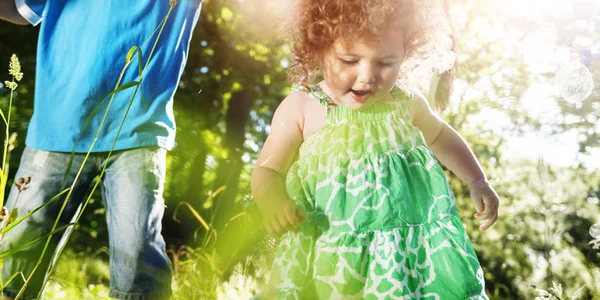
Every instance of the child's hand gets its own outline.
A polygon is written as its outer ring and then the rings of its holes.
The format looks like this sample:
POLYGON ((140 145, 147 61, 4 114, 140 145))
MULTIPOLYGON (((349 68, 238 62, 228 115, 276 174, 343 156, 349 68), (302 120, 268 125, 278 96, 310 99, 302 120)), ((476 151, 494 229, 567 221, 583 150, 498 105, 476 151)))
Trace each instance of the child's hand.
POLYGON ((263 225, 269 234, 274 237, 279 237, 287 232, 296 228, 302 224, 306 220, 306 215, 302 209, 292 200, 287 199, 283 201, 274 201, 267 205, 259 206, 263 214, 263 225))
POLYGON ((470 184, 470 191, 471 197, 477 212, 474 217, 485 222, 479 226, 481 231, 484 231, 494 224, 498 217, 499 213, 498 209, 499 203, 499 199, 497 194, 487 180, 481 179, 470 184))

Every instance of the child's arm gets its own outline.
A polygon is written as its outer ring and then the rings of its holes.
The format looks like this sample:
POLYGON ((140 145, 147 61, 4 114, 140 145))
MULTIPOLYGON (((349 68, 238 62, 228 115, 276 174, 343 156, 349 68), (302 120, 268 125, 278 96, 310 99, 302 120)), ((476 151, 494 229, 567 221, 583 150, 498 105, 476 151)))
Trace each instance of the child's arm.
POLYGON ((463 138, 450 126, 436 115, 430 108, 426 99, 416 96, 414 101, 411 102, 411 113, 413 125, 419 128, 423 135, 427 144, 437 159, 462 180, 470 185, 471 192, 471 196, 477 211, 476 218, 485 222, 480 226, 480 230, 484 231, 492 225, 498 218, 498 196, 487 180, 485 174, 475 156, 463 138))
POLYGON ((275 112, 273 118, 269 135, 260 153, 251 177, 251 190, 257 204, 263 215, 263 223, 267 231, 274 236, 278 236, 300 225, 306 217, 303 211, 287 195, 285 183, 287 172, 294 161, 303 140, 302 130, 303 126, 303 107, 302 103, 306 101, 304 94, 299 92, 291 94, 283 100, 275 112))
POLYGON ((0 0, 0 19, 16 24, 21 25, 25 25, 30 23, 24 18, 21 15, 18 11, 14 0, 0 0))

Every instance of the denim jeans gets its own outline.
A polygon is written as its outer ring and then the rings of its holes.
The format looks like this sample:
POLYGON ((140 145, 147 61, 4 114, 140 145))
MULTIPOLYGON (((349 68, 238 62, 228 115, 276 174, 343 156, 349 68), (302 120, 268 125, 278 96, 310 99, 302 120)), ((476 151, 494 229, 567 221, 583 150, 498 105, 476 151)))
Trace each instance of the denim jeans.
MULTIPOLYGON (((161 233, 161 221, 164 211, 163 191, 165 178, 166 160, 166 150, 158 147, 148 147, 113 152, 107 162, 107 153, 92 153, 88 159, 68 201, 57 228, 71 222, 83 202, 95 177, 99 175, 104 164, 108 164, 102 183, 102 194, 105 207, 109 236, 110 258, 110 297, 120 299, 167 299, 171 294, 171 282, 172 274, 170 262, 165 253, 165 243, 161 233)), ((30 188, 19 193, 14 185, 5 206, 11 210, 18 196, 17 207, 21 216, 48 201, 60 191, 70 153, 61 153, 36 150, 27 147, 22 156, 20 166, 15 178, 31 176, 30 188)), ((38 211, 8 232, 7 238, 0 247, 1 252, 17 248, 39 237, 49 233, 67 194, 58 200, 38 211)), ((5 282, 14 272, 22 271, 25 278, 29 276, 39 258, 47 239, 45 238, 4 259, 2 270, 2 278, 5 282)), ((55 234, 43 260, 30 281, 21 299, 36 299, 41 291, 43 280, 64 230, 55 234)), ((84 159, 85 154, 75 154, 72 166, 68 174, 66 187, 70 187, 84 159)), ((12 280, 11 284, 4 290, 5 295, 14 297, 24 284, 20 276, 12 280)))

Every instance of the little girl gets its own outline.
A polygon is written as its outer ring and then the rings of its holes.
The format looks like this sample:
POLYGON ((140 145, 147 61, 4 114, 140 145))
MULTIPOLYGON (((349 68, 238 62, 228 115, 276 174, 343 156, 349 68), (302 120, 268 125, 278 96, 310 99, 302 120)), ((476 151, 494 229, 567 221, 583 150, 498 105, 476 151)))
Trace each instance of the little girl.
POLYGON ((482 220, 481 231, 488 229, 498 218, 498 198, 473 154, 459 134, 433 113, 425 98, 398 88, 398 81, 407 75, 400 68, 427 41, 422 37, 427 29, 423 19, 428 8, 422 0, 300 0, 292 28, 293 48, 296 61, 291 77, 302 78, 280 105, 274 114, 270 133, 259 156, 251 179, 253 195, 264 216, 264 226, 269 233, 281 238, 272 269, 270 282, 260 299, 486 299, 483 272, 457 212, 455 200, 444 173, 436 158, 470 186, 477 219, 482 220), (317 70, 322 71, 324 80, 313 85, 310 80, 317 70))

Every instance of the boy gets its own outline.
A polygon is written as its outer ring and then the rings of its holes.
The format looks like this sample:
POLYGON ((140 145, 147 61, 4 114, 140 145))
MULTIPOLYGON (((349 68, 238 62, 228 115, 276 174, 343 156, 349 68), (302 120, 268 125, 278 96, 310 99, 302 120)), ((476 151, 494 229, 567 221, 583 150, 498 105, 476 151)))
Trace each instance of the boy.
MULTIPOLYGON (((67 187, 73 182, 88 150, 95 143, 60 220, 59 226, 69 223, 79 208, 92 181, 107 163, 102 189, 109 233, 111 290, 110 297, 120 299, 162 299, 170 297, 172 272, 161 233, 161 221, 164 210, 163 190, 166 164, 166 152, 174 146, 175 125, 173 116, 172 99, 186 61, 192 32, 199 16, 202 0, 0 0, 0 19, 17 24, 41 25, 38 44, 34 112, 28 128, 25 148, 16 178, 31 176, 30 188, 19 195, 18 207, 20 215, 41 205, 60 192, 71 150, 76 149, 73 164, 67 175, 67 187), (161 22, 173 7, 149 64, 144 71, 142 81, 117 140, 112 155, 107 158, 135 87, 116 94, 96 141, 95 137, 106 108, 107 100, 84 130, 84 124, 95 108, 115 87, 129 49, 134 45, 142 48, 144 66, 156 39, 161 22)), ((10 251, 49 233, 63 203, 62 198, 34 214, 9 232, 9 237, 0 247, 0 252, 10 251)), ((44 239, 4 259, 1 277, 5 280, 21 270, 26 278, 31 274, 45 244, 44 239)), ((40 294, 45 275, 62 232, 55 234, 43 260, 28 284, 21 299, 36 299, 40 294)), ((24 282, 17 276, 3 292, 6 297, 16 297, 24 282)), ((136 60, 120 80, 122 84, 140 79, 136 60)), ((14 206, 17 193, 14 186, 5 206, 10 209, 14 206)))

